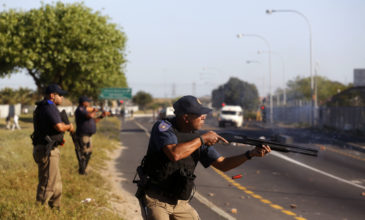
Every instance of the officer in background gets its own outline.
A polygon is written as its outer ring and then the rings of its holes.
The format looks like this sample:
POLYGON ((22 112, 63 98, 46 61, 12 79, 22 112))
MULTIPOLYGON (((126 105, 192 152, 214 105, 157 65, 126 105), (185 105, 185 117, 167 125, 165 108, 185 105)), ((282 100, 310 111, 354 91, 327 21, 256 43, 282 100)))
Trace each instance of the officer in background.
POLYGON ((271 151, 270 147, 265 145, 254 149, 243 154, 226 158, 222 156, 211 146, 220 141, 228 143, 225 139, 213 131, 206 132, 199 137, 187 142, 178 143, 177 132, 186 133, 192 133, 200 129, 203 125, 207 114, 212 110, 202 106, 199 100, 193 96, 184 96, 174 103, 174 108, 176 117, 168 121, 164 120, 157 121, 152 128, 147 154, 143 160, 141 166, 144 176, 140 179, 146 183, 141 194, 141 186, 135 195, 139 198, 144 217, 148 219, 164 220, 175 219, 199 219, 198 212, 188 203, 193 196, 194 182, 195 177, 194 173, 198 160, 206 168, 211 165, 216 168, 222 171, 227 171, 240 165, 253 157, 261 157, 271 151))
POLYGON ((76 150, 75 148, 77 158, 79 163, 79 174, 86 175, 86 169, 92 153, 92 149, 91 136, 96 133, 96 123, 106 116, 109 115, 108 112, 103 112, 99 117, 97 112, 99 111, 95 108, 91 107, 90 104, 91 100, 85 96, 81 96, 79 99, 79 105, 75 111, 76 125, 77 126, 76 133, 76 140, 79 142, 75 144, 76 150))
POLYGON ((61 200, 62 186, 61 177, 59 168, 60 152, 58 148, 59 145, 63 144, 64 131, 74 132, 74 128, 72 124, 66 124, 62 122, 59 110, 56 105, 60 105, 63 101, 63 96, 66 95, 66 91, 62 90, 61 87, 56 84, 51 84, 46 88, 44 100, 37 102, 33 117, 34 128, 34 132, 31 136, 34 148, 33 151, 33 157, 38 166, 38 179, 39 181, 37 189, 36 200, 42 204, 47 204, 52 208, 59 209, 61 200))

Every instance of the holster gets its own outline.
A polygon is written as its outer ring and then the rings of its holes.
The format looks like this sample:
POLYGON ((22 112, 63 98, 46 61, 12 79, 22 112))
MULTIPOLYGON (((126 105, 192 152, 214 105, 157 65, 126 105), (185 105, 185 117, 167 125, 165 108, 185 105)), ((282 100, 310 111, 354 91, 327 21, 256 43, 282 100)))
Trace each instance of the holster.
POLYGON ((47 135, 46 137, 45 135, 45 141, 47 142, 46 147, 46 155, 49 156, 50 156, 50 152, 57 146, 57 141, 52 139, 51 137, 47 135))
POLYGON ((142 166, 139 166, 138 165, 136 174, 133 180, 133 183, 136 183, 138 188, 136 193, 135 196, 139 199, 141 199, 145 194, 145 190, 146 190, 148 185, 150 181, 150 180, 147 174, 144 173, 142 166), (138 178, 137 180, 137 176, 138 174, 138 178))

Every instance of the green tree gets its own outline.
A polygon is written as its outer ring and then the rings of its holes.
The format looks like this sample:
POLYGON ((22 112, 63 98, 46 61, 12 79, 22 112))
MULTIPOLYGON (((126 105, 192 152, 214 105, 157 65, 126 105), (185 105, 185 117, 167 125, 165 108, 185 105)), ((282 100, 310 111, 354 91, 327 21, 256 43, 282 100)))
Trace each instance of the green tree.
POLYGON ((17 101, 12 98, 15 96, 15 91, 11 88, 5 88, 0 91, 0 95, 1 99, 0 97, 1 104, 15 104, 16 102, 17 101))
POLYGON ((146 106, 152 103, 153 99, 152 95, 148 93, 143 91, 139 91, 134 97, 133 95, 132 101, 139 106, 140 109, 144 110, 146 106))
POLYGON ((336 94, 337 95, 332 96, 330 100, 326 102, 326 106, 335 106, 356 107, 364 107, 365 105, 365 87, 353 87, 353 85, 348 85, 351 86, 347 89, 336 94))
POLYGON ((58 83, 74 97, 84 94, 97 98, 101 87, 127 87, 125 75, 123 73, 126 61, 124 52, 126 40, 125 34, 115 24, 108 22, 109 18, 84 6, 83 3, 66 4, 59 2, 51 4, 44 4, 39 8, 24 12, 11 9, 0 13, 0 77, 4 77, 20 70, 25 70, 33 79, 40 93, 48 83, 58 83))
POLYGON ((20 88, 17 90, 15 90, 11 88, 5 88, 1 90, 0 91, 0 103, 3 104, 13 104, 20 103, 24 105, 31 105, 35 103, 39 98, 36 92, 28 88, 20 88))
MULTIPOLYGON (((313 78, 317 84, 317 98, 319 104, 323 104, 327 101, 334 95, 350 87, 339 82, 330 80, 325 77, 317 76, 313 78)), ((311 99, 310 77, 302 78, 297 76, 295 79, 288 82, 287 85, 287 96, 288 100, 303 100, 310 101, 311 99)))
POLYGON ((256 110, 259 104, 259 98, 257 89, 255 85, 242 81, 239 78, 231 77, 226 84, 220 86, 212 92, 212 103, 213 107, 220 108, 223 102, 228 105, 240 105, 243 109, 251 111, 252 110, 256 110))

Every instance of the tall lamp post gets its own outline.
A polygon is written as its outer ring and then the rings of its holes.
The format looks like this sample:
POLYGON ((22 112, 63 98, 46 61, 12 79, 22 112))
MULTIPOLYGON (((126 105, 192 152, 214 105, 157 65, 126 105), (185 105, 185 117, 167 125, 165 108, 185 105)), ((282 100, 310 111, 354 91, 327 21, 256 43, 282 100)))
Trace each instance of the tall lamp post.
MULTIPOLYGON (((282 55, 276 52, 272 51, 270 52, 273 54, 275 54, 279 56, 281 60, 282 64, 283 76, 283 104, 286 105, 286 79, 285 68, 285 64, 284 59, 282 55)), ((260 49, 257 53, 259 54, 264 53, 268 53, 268 51, 260 51, 260 49)))
POLYGON ((261 63, 259 61, 255 60, 246 60, 246 64, 257 63, 261 63))
POLYGON ((315 103, 314 105, 316 109, 318 106, 318 96, 317 98, 318 94, 318 76, 319 62, 317 62, 319 61, 315 62, 314 73, 315 77, 314 84, 314 89, 315 99, 315 103))
MULTIPOLYGON (((246 64, 261 64, 261 62, 257 60, 246 60, 246 64)), ((264 86, 266 85, 265 82, 265 77, 263 74, 262 83, 263 94, 265 94, 266 87, 264 86)))
POLYGON ((310 71, 311 87, 311 124, 313 127, 314 123, 314 113, 315 109, 314 107, 315 103, 314 84, 313 74, 312 61, 312 34, 311 25, 308 19, 305 15, 300 12, 296 10, 288 10, 284 9, 286 10, 266 10, 266 14, 272 15, 273 13, 282 12, 286 13, 284 12, 294 13, 300 15, 306 22, 308 26, 309 34, 309 42, 310 46, 309 51, 310 49, 309 56, 310 71))
POLYGON ((270 122, 272 125, 273 121, 273 101, 271 87, 272 82, 271 77, 272 79, 271 64, 271 47, 269 41, 260 35, 254 34, 237 34, 237 38, 248 37, 254 37, 259 38, 265 42, 268 48, 268 56, 269 80, 269 90, 270 108, 270 122))
MULTIPOLYGON (((257 60, 246 60, 246 64, 261 64, 261 62, 257 60)), ((262 82, 263 95, 264 94, 265 94, 266 87, 264 86, 266 85, 265 82, 265 75, 263 75, 262 82)))
MULTIPOLYGON (((227 74, 223 74, 226 72, 220 67, 215 67, 205 66, 204 68, 203 66, 203 71, 207 71, 209 73, 210 71, 214 71, 216 72, 218 76, 218 80, 221 82, 223 82, 223 93, 224 95, 225 93, 225 85, 224 80, 225 82, 224 76, 227 74)), ((225 96, 223 95, 223 102, 225 102, 225 96)))

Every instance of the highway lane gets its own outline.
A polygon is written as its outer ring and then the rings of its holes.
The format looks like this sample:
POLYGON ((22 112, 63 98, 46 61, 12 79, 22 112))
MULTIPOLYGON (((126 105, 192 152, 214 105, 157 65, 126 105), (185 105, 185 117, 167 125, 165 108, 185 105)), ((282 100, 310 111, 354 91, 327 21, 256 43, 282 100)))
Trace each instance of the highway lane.
MULTIPOLYGON (((277 160, 281 158, 275 158, 274 163, 266 157, 260 164, 254 165, 258 169, 263 171, 259 174, 266 172, 269 178, 265 178, 261 181, 251 183, 258 187, 264 185, 260 188, 270 187, 261 183, 269 181, 273 188, 267 193, 269 198, 272 198, 284 207, 291 206, 287 203, 296 204, 297 208, 294 210, 300 210, 299 214, 306 216, 310 219, 363 219, 365 215, 363 207, 365 207, 364 198, 362 194, 365 184, 365 177, 364 154, 357 152, 355 157, 346 150, 342 150, 332 145, 327 145, 325 149, 336 149, 336 151, 321 151, 318 158, 309 157, 296 154, 287 154, 285 155, 303 163, 326 172, 325 174, 331 174, 351 183, 342 182, 319 173, 291 164, 286 161, 277 160), (292 198, 284 199, 280 199, 280 194, 289 194, 292 198), (269 176, 271 170, 273 175, 269 176), (358 186, 351 185, 352 182, 358 186), (301 207, 308 207, 301 210, 301 207)), ((266 131, 242 129, 245 133, 249 133, 256 137, 263 135, 269 136, 266 131)), ((308 139, 305 141, 312 146, 317 142, 314 140, 321 140, 324 138, 308 139)), ((224 154, 231 150, 225 148, 220 151, 224 154)), ((242 166, 243 167, 250 166, 252 161, 242 166)), ((319 146, 325 145, 322 141, 319 146)), ((294 139, 299 139, 297 134, 294 139)), ((306 143, 302 139, 301 144, 306 143)), ((251 181, 246 181, 248 185, 251 181)))
MULTIPOLYGON (((263 158, 255 158, 243 165, 224 174, 219 174, 211 168, 205 169, 200 166, 197 169, 197 189, 199 193, 211 201, 221 209, 238 219, 359 219, 363 219, 365 215, 365 197, 361 195, 365 190, 350 184, 330 177, 287 161, 273 154, 263 158), (232 181, 230 177, 237 174, 242 174, 243 178, 232 181), (236 214, 230 213, 233 208, 238 209, 236 214)), ((365 187, 364 164, 364 155, 357 155, 357 159, 335 152, 326 150, 321 151, 318 158, 311 157, 295 154, 283 154, 290 158, 350 182, 365 187)), ((131 145, 131 153, 143 155, 146 149, 148 138, 144 130, 137 131, 133 133, 122 132, 122 139, 123 145, 131 145), (137 138, 127 138, 129 136, 137 136, 137 138), (140 144, 144 146, 136 146, 140 144)), ((242 153, 251 148, 247 146, 217 145, 216 149, 221 153, 226 156, 242 153)), ((216 214, 193 199, 192 203, 197 209, 203 219, 220 219, 216 214)), ((268 131, 257 129, 242 129, 253 136, 260 136, 268 131)), ((148 131, 152 125, 151 119, 135 119, 148 131)), ((128 158, 124 166, 138 163, 136 159, 128 158)), ((207 128, 217 129, 214 124, 208 122, 207 128)), ((129 190, 135 191, 134 185, 129 190)), ((330 149, 335 146, 326 146, 330 149)), ((130 124, 136 124, 132 120, 130 124)), ((129 168, 126 172, 130 172, 129 168)))

